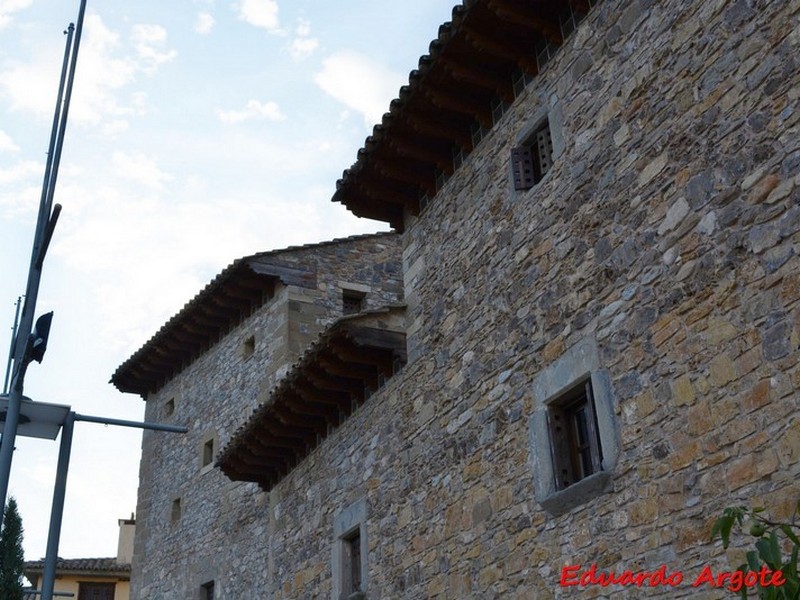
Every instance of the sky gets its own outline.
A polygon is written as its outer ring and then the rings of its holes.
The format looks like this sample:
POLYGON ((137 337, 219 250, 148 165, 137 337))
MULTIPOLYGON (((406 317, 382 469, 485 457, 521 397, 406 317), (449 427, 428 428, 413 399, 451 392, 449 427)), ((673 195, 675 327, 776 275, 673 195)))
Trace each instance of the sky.
MULTIPOLYGON (((24 394, 34 400, 68 405, 81 414, 142 421, 145 402, 138 396, 120 393, 108 383, 110 374, 233 259, 260 251, 387 229, 383 223, 353 217, 342 205, 330 202, 338 177, 356 160, 356 153, 438 31, 438 26, 450 18, 454 0, 291 0, 138 0, 89 0, 55 199, 63 208, 44 267, 36 314, 55 312, 45 360, 28 368, 24 394)), ((24 292, 65 43, 64 29, 77 19, 80 0, 0 0, 0 347, 7 358, 17 297, 24 292)), ((59 556, 73 558, 115 556, 118 520, 135 512, 141 438, 139 430, 85 423, 76 423, 59 556)), ((18 437, 8 492, 17 498, 23 520, 27 561, 44 557, 59 443, 18 437)))

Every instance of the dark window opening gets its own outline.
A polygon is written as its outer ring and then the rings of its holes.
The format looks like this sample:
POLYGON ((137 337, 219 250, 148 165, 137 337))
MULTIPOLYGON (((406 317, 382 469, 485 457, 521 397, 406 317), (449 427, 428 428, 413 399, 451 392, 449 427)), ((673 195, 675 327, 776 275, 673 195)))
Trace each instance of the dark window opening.
POLYGON ((353 533, 342 539, 344 547, 343 558, 343 571, 342 575, 343 587, 344 596, 357 592, 362 591, 361 570, 361 542, 360 529, 357 528, 353 533))
POLYGON ((214 588, 215 586, 214 581, 210 581, 201 585, 201 600, 214 600, 214 588))
POLYGON ((115 583, 83 582, 79 582, 78 600, 114 600, 115 588, 115 583))
POLYGON ((602 470, 602 451, 599 438, 597 422, 591 384, 591 380, 587 380, 563 395, 549 406, 548 415, 556 483, 556 489, 561 490, 589 476, 602 470))
POLYGON ((247 358, 253 355, 255 350, 255 336, 250 336, 243 342, 242 353, 244 358, 247 358))
POLYGON ((175 399, 171 398, 165 402, 164 406, 163 411, 165 417, 169 417, 173 415, 175 411, 175 399))
POLYGON ((213 438, 208 440, 203 444, 202 455, 202 466, 204 467, 208 465, 213 461, 214 455, 214 442, 213 438))
POLYGON ((511 166, 515 190, 527 190, 538 184, 553 165, 553 146, 549 123, 546 119, 543 124, 534 131, 528 139, 519 146, 512 149, 511 158, 511 166))
POLYGON ((182 514, 181 499, 176 497, 172 502, 171 509, 171 521, 173 524, 179 522, 182 514))
POLYGON ((363 310, 365 295, 361 293, 347 290, 343 290, 342 296, 343 308, 343 314, 346 315, 359 313, 363 310))

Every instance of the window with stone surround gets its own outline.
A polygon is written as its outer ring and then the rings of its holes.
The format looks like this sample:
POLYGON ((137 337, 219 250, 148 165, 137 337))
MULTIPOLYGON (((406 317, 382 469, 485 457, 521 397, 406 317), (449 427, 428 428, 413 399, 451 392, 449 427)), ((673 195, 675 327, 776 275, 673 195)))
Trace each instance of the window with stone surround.
POLYGON ((199 447, 199 467, 202 473, 213 469, 213 463, 218 446, 217 434, 215 430, 209 430, 202 437, 199 447))
POLYGON ((365 295, 361 292, 349 290, 343 290, 342 295, 343 315, 355 314, 361 312, 363 309, 365 295))
POLYGON ((515 191, 522 192, 536 187, 553 169, 554 165, 565 149, 563 120, 563 113, 560 101, 555 93, 542 93, 542 107, 533 113, 527 123, 515 137, 511 151, 510 164, 511 185, 515 191))
POLYGON ((334 521, 334 534, 332 560, 332 571, 333 581, 332 600, 362 600, 366 598, 368 573, 367 564, 366 511, 366 501, 362 498, 338 514, 334 521))
POLYGON ((560 514, 601 494, 607 489, 618 457, 619 446, 612 388, 608 371, 602 368, 598 346, 594 338, 588 338, 576 344, 557 360, 538 374, 532 388, 535 409, 529 423, 532 471, 535 499, 551 514, 560 514))
POLYGON ((514 190, 526 190, 532 188, 541 181, 552 165, 553 161, 553 147, 549 119, 545 118, 530 135, 511 151, 511 166, 514 185, 514 190))
POLYGON ((589 476, 602 470, 602 451, 599 437, 592 390, 591 379, 587 379, 566 392, 549 404, 547 414, 554 468, 555 485, 557 490, 561 490, 589 476))

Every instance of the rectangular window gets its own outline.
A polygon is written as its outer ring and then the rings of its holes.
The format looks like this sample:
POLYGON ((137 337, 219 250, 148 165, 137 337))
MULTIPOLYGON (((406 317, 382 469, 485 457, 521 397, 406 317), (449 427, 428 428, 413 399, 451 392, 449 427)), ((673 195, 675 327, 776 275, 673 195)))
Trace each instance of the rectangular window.
POLYGON ((343 587, 343 593, 346 595, 361 591, 361 543, 360 530, 356 529, 353 533, 343 539, 343 571, 342 575, 343 587))
POLYGON ((367 552, 366 499, 361 499, 340 512, 334 519, 334 532, 332 548, 332 599, 337 600, 363 600, 368 592, 369 583, 368 556, 367 552))
POLYGON ((201 585, 201 600, 214 600, 214 591, 215 585, 213 580, 201 585))
POLYGON ((213 460, 214 456, 214 438, 208 440, 203 444, 202 453, 202 466, 204 467, 211 464, 213 460))
POLYGON ((242 358, 246 359, 253 355, 255 350, 255 336, 250 336, 245 339, 242 345, 242 358))
POLYGON ((115 583, 83 582, 79 582, 78 600, 114 600, 115 588, 115 583))
POLYGON ((545 119, 543 123, 525 140, 511 152, 511 166, 515 190, 526 190, 535 186, 549 170, 553 163, 553 144, 550 129, 549 120, 545 119))
POLYGON ((548 418, 550 429, 556 489, 561 490, 589 476, 602 470, 602 452, 600 444, 591 380, 587 380, 564 394, 549 405, 548 418))
POLYGON ((171 521, 174 525, 180 521, 182 513, 181 498, 176 498, 172 500, 171 511, 171 521))
POLYGON ((175 398, 171 398, 165 402, 163 409, 163 417, 167 418, 171 417, 175 411, 175 398))
POLYGON ((343 315, 355 314, 361 312, 363 309, 365 295, 362 293, 349 290, 343 290, 342 296, 343 310, 343 315))

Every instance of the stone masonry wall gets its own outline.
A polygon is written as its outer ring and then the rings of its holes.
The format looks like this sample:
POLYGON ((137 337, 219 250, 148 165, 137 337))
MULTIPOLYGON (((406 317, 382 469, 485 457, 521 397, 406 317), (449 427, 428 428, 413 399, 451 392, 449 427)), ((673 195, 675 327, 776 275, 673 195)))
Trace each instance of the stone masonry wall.
POLYGON ((410 218, 404 238, 405 287, 409 313, 409 365, 334 432, 262 501, 270 517, 259 521, 258 536, 266 526, 267 598, 331 598, 331 551, 336 514, 363 498, 369 544, 368 598, 550 598, 729 597, 729 592, 690 586, 703 565, 729 570, 742 553, 709 542, 710 525, 726 505, 764 503, 776 517, 787 517, 797 499, 800 470, 800 352, 800 77, 798 73, 800 3, 751 0, 680 1, 602 1, 416 220, 410 218), (537 375, 586 338, 594 338, 611 381, 620 453, 608 491, 556 517, 545 512, 533 497, 529 419, 542 401, 531 392, 537 375), (524 193, 510 190, 508 157, 518 135, 543 108, 563 116, 564 152, 540 185, 524 193), (559 588, 562 566, 593 563, 603 570, 682 570, 687 581, 676 588, 559 588))
POLYGON ((213 437, 215 452, 222 448, 302 351, 303 347, 342 313, 341 284, 355 284, 369 290, 364 298, 367 309, 403 301, 399 241, 395 235, 377 235, 287 250, 275 258, 285 264, 300 264, 317 271, 316 289, 276 285, 276 296, 147 400, 145 420, 187 425, 190 430, 185 436, 145 432, 143 438, 132 583, 132 599, 198 599, 201 584, 214 579, 216 595, 222 598, 250 598, 252 590, 266 588, 266 496, 255 485, 229 482, 213 465, 202 467, 202 444, 213 437), (247 358, 242 345, 251 336, 255 337, 254 352, 247 358), (181 518, 172 520, 173 500, 180 498, 181 518), (172 399, 175 413, 167 415, 165 405, 172 399))

